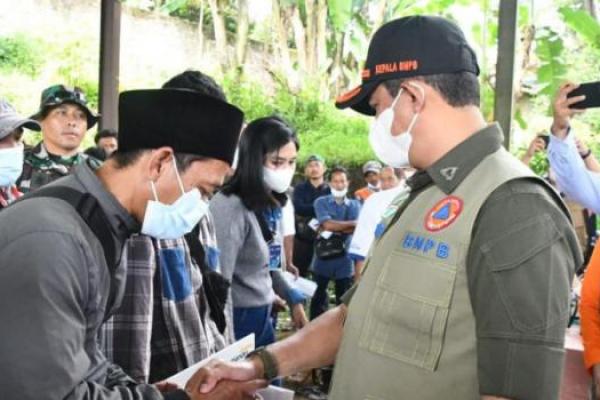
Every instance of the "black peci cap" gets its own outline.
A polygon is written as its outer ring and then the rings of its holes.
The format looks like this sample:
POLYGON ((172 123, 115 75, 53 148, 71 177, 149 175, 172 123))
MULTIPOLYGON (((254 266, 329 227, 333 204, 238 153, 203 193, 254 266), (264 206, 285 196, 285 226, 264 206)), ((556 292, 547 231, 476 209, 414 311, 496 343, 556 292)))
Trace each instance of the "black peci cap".
POLYGON ((231 165, 238 142, 244 115, 240 109, 224 101, 191 90, 179 89, 153 89, 122 92, 119 99, 119 150, 124 152, 145 149, 153 149, 169 145, 176 153, 187 153, 221 160, 231 165))
POLYGON ((375 34, 369 46, 367 58, 362 74, 362 84, 346 93, 342 94, 336 101, 336 107, 341 108, 350 107, 361 114, 374 115, 375 111, 369 104, 370 96, 380 83, 386 80, 447 73, 470 72, 479 76, 479 68, 475 54, 459 27, 444 18, 428 16, 409 16, 386 23, 375 34))

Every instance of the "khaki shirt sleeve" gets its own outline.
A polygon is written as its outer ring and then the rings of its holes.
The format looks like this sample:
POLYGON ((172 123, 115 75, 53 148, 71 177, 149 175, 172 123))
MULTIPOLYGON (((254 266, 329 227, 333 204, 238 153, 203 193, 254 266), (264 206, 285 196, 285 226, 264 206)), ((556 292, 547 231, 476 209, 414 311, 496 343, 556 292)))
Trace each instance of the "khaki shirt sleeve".
POLYGON ((481 394, 522 399, 541 399, 558 400, 564 355, 564 337, 569 317, 570 289, 575 269, 581 265, 582 259, 574 231, 568 218, 546 188, 530 180, 518 180, 503 185, 493 193, 483 206, 475 225, 467 263, 467 274, 472 305, 476 321, 479 381, 481 394))

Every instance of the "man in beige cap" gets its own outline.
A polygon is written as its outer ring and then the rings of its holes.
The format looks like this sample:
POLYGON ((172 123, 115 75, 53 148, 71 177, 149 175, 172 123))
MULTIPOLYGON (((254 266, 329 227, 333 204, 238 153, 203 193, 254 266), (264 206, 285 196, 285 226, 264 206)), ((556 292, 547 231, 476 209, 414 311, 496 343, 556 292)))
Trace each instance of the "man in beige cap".
POLYGON ((13 201, 21 195, 15 185, 16 181, 22 172, 24 155, 22 142, 23 128, 39 131, 41 127, 36 121, 22 117, 16 111, 13 106, 5 100, 0 100, 0 210, 6 207, 13 201))
POLYGON ((365 163, 362 168, 363 175, 364 179, 367 184, 366 186, 356 191, 355 194, 356 199, 363 203, 370 196, 380 190, 380 173, 383 165, 377 161, 373 160, 365 163))

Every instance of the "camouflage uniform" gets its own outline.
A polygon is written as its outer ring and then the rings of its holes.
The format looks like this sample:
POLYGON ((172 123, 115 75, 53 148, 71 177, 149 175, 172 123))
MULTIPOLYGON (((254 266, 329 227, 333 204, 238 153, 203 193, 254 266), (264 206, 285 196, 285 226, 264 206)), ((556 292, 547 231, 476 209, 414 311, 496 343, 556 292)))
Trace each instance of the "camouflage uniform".
POLYGON ((69 175, 73 167, 87 160, 90 160, 90 166, 94 169, 98 168, 101 164, 101 162, 83 153, 79 153, 70 157, 64 157, 51 154, 47 151, 43 143, 42 141, 34 147, 25 150, 25 157, 24 161, 23 172, 17 183, 19 190, 24 193, 37 189, 62 177, 69 175))

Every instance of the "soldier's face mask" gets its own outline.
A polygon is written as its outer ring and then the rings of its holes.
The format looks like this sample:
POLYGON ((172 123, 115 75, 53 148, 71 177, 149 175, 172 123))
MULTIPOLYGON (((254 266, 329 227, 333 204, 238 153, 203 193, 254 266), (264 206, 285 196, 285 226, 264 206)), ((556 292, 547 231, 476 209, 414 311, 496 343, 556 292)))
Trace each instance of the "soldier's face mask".
MULTIPOLYGON (((378 158, 386 164, 395 168, 410 167, 409 156, 409 150, 412 143, 412 137, 411 132, 417 120, 419 113, 414 113, 410 123, 405 131, 396 136, 392 136, 392 126, 394 121, 395 113, 394 109, 398 100, 404 91, 401 87, 391 106, 386 109, 374 120, 370 130, 369 137, 370 144, 378 158)), ((424 89, 420 86, 411 82, 407 83, 419 89, 425 98, 424 89)))
POLYGON ((14 185, 22 172, 24 155, 23 145, 19 143, 19 145, 12 147, 0 149, 0 187, 8 187, 14 185))
POLYGON ((155 200, 149 200, 146 209, 143 223, 141 233, 151 236, 158 239, 178 239, 190 232, 207 213, 209 205, 203 198, 199 190, 195 188, 188 192, 185 192, 174 157, 173 160, 176 177, 182 194, 173 204, 164 204, 159 201, 156 189, 154 182, 150 181, 151 188, 155 200))

